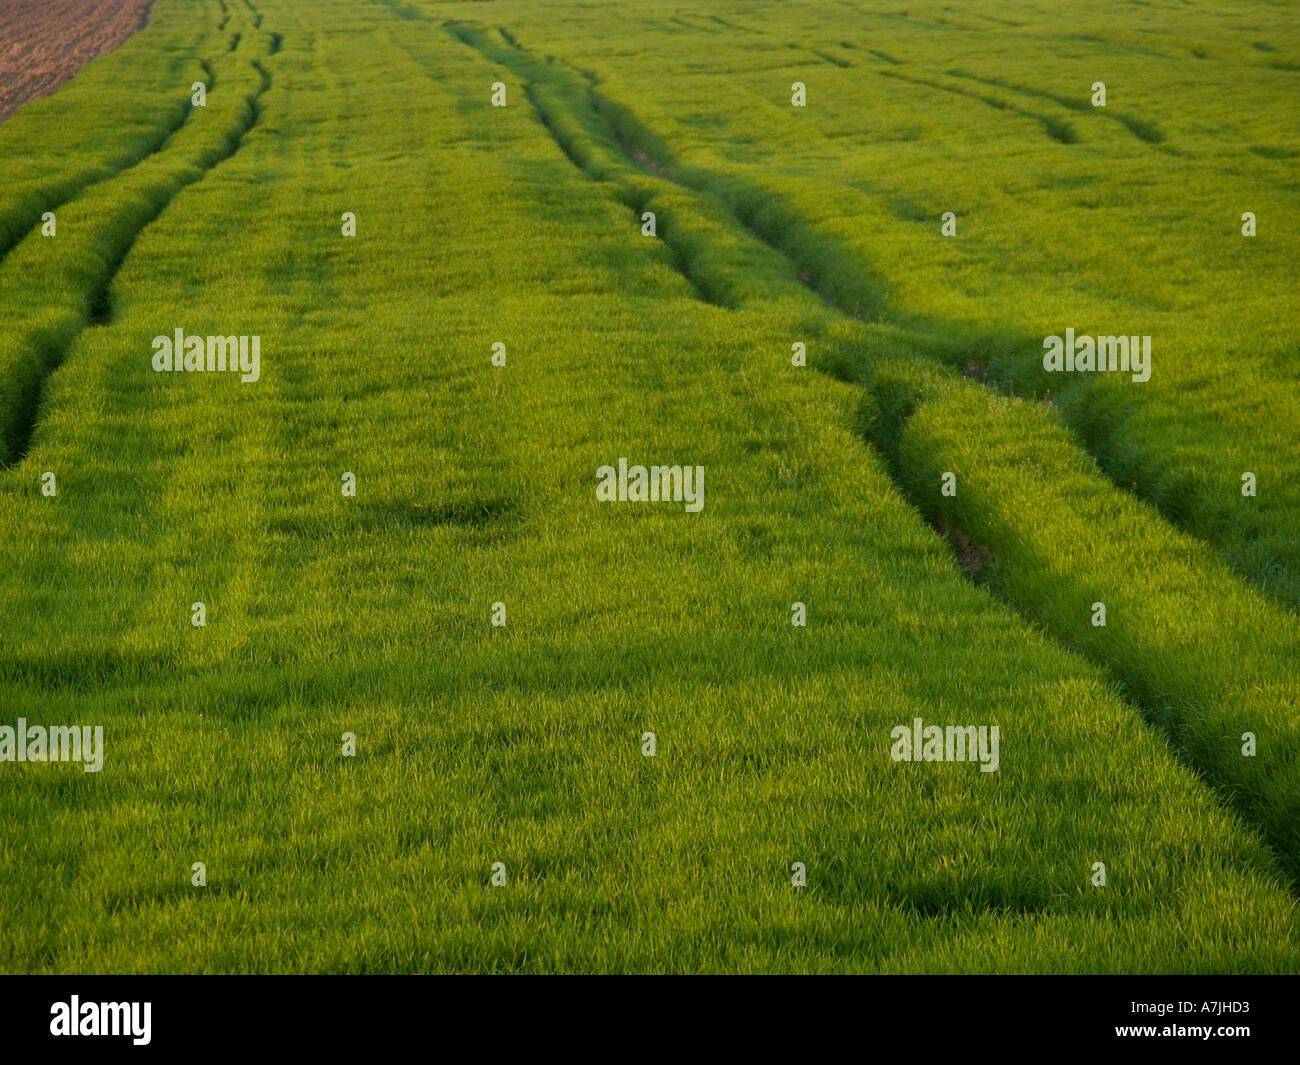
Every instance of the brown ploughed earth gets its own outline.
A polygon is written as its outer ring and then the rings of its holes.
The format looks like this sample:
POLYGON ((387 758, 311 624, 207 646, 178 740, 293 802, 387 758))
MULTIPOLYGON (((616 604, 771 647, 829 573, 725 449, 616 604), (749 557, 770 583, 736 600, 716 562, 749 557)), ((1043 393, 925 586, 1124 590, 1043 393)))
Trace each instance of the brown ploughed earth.
POLYGON ((151 0, 0 0, 0 123, 22 104, 50 93, 92 59, 117 47, 144 25, 151 0))

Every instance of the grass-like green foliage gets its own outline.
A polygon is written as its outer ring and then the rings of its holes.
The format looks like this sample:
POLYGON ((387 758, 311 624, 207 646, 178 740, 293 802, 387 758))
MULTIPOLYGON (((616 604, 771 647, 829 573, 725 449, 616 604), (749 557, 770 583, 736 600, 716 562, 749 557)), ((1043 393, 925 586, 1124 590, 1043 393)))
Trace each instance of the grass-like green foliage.
MULTIPOLYGON (((1286 643, 1294 618, 1091 466, 1081 445, 1131 449, 1161 425, 1172 443, 1149 476, 1187 468, 1223 427, 1205 425, 1172 340, 1150 388, 1090 438, 997 397, 1027 376, 1024 343, 1041 325, 1131 318, 1145 267, 1106 281, 1082 253, 1068 275, 1034 257, 1049 217, 1078 234, 1068 185, 1032 193, 1041 167, 1093 166, 1093 193, 1123 196, 1131 185, 1107 161, 1200 172, 1187 152, 1215 143, 1163 107, 1164 82, 1137 79, 1117 114, 1155 122, 1163 140, 1032 95, 1010 108, 872 73, 878 66, 955 86, 999 48, 1020 50, 988 76, 1070 95, 1039 77, 1063 49, 1116 60, 1136 78, 1141 11, 1115 40, 1061 44, 1049 32, 1066 21, 1002 5, 1020 28, 913 3, 906 18, 848 4, 728 5, 688 18, 672 4, 298 3, 194 5, 157 0, 155 21, 111 59, 143 62, 171 19, 194 18, 195 56, 213 65, 217 90, 157 154, 68 202, 67 251, 29 236, 0 265, 4 312, 22 324, 0 360, 0 395, 38 377, 44 394, 21 460, 0 475, 5 551, 0 597, 1 720, 106 725, 106 768, 0 764, 0 969, 7 971, 1295 971, 1300 958, 1292 858, 1274 820, 1293 774, 1286 643), (594 471, 619 458, 706 466, 706 509, 596 502, 594 471), (151 372, 150 339, 173 330, 262 336, 262 379, 151 372), (998 724, 1002 768, 891 762, 889 730, 918 716, 933 724, 998 724), (998 597, 968 580, 917 508, 943 461, 962 463, 957 517, 995 547, 998 597), (1187 632, 1250 654, 1234 664, 1182 656, 1178 575, 1225 599, 1187 632), (1258 763, 1234 770, 1216 743, 1248 719, 1261 734, 1258 763), (1147 721, 1132 682, 1148 665, 1170 698, 1163 721, 1147 721), (1083 629, 1095 587, 1117 600, 1102 636, 1083 629), (1019 192, 990 192, 970 142, 1019 192), (980 360, 990 385, 957 381, 964 354, 980 360), (1069 144, 1023 110, 1058 117, 1078 134, 1069 144), (962 240, 940 242, 937 215, 961 215, 962 240), (1086 526, 1104 553, 1053 542, 1086 526), (814 87, 805 113, 787 105, 793 79, 814 87), (807 341, 815 368, 790 367, 791 342, 807 341), (640 211, 656 211, 660 238, 640 236, 640 211), (58 497, 38 493, 43 470, 58 473, 58 497), (508 83, 509 107, 488 106, 496 80, 508 83), (189 886, 193 861, 207 863, 209 887, 189 886), (207 628, 189 626, 192 602, 207 604, 207 628), (357 237, 340 236, 341 212, 357 213, 357 237), (342 472, 357 473, 357 498, 340 496, 342 472), (809 887, 790 886, 794 861, 807 863, 809 887), (488 886, 494 861, 507 864, 508 886, 488 886), (808 627, 790 625, 792 602, 807 603, 808 627), (658 755, 640 756, 642 732, 657 733, 658 755), (1010 452, 1018 469, 978 466, 1010 452)), ((1239 85, 1232 31, 1179 14, 1189 40, 1215 42, 1192 88, 1239 85)), ((1290 203, 1266 157, 1222 150, 1240 189, 1290 203)), ((1192 196, 1157 226, 1168 255, 1189 254, 1185 227, 1206 225, 1192 196)), ((1285 279, 1277 232, 1248 250, 1259 273, 1285 279)), ((1225 221, 1214 277, 1248 276, 1225 221)), ((1244 423, 1236 454, 1293 431, 1244 423)), ((1290 457, 1276 447, 1256 464, 1274 490, 1290 457)), ((1281 362, 1265 380, 1270 403, 1291 387, 1281 362)), ((96 64, 54 97, 73 107, 96 64)), ((1192 307, 1220 306, 1211 281, 1192 307)), ((1280 123, 1263 142, 1291 145, 1280 123)), ((1233 526, 1214 545, 1232 557, 1233 526)))
POLYGON ((564 19, 523 12, 510 20, 511 36, 536 54, 556 54, 597 81, 597 93, 632 111, 660 145, 671 145, 679 178, 706 171, 768 238, 796 254, 822 293, 861 318, 905 320, 938 337, 957 369, 973 367, 995 385, 1017 394, 1048 393, 1111 479, 1154 503, 1168 519, 1216 545, 1243 575, 1293 608, 1300 604, 1300 480, 1294 475, 1300 444, 1293 316, 1281 310, 1299 289, 1293 228, 1297 56, 1293 17, 1263 4, 1238 26, 1212 10, 1188 13, 1170 4, 1103 10, 1073 1, 1037 15, 1009 2, 1004 17, 933 4, 904 10, 836 2, 834 28, 777 3, 750 3, 723 17, 741 30, 677 17, 653 4, 617 36, 604 5, 572 5, 564 19), (1042 374, 1040 340, 1069 326, 1090 335, 1126 331, 1155 337, 1153 381, 1136 388, 1105 379, 1042 374), (1268 487, 1252 500, 1240 496, 1241 474, 1249 469, 1268 487), (958 214, 958 238, 942 239, 939 220, 945 210, 958 214), (808 107, 789 106, 795 79, 808 86, 808 107), (1245 210, 1262 220, 1257 237, 1240 235, 1245 210), (1091 107, 1091 85, 1107 84, 1107 107, 1091 107))
POLYGON ((219 31, 211 13, 163 6, 150 18, 150 32, 134 39, 128 52, 111 52, 75 76, 75 86, 24 106, 20 114, 0 127, 0 189, 5 190, 0 208, 0 256, 36 227, 44 211, 54 210, 87 186, 110 177, 156 151, 189 115, 189 86, 196 81, 207 81, 210 75, 195 58, 219 31))
MULTIPOLYGON (((257 99, 269 80, 256 55, 266 55, 271 41, 250 26, 248 34, 212 32, 207 38, 220 52, 196 67, 213 94, 203 107, 191 106, 187 91, 181 105, 185 115, 153 150, 112 177, 93 183, 57 208, 55 235, 49 236, 38 226, 0 262, 0 302, 7 326, 0 340, 0 448, 11 465, 24 455, 37 417, 43 380, 60 363, 69 343, 81 330, 111 314, 109 290, 113 276, 138 233, 161 212, 180 189, 196 181, 221 160, 231 156, 256 117, 257 99)), ((30 202, 30 193, 17 196, 18 204, 30 202)))
POLYGON ((928 380, 905 363, 896 374, 883 367, 875 379, 883 410, 867 410, 868 433, 890 455, 910 494, 940 528, 956 530, 989 553, 978 563, 978 575, 1061 641, 1110 669, 1125 690, 1212 784, 1230 794, 1249 821, 1259 824, 1293 879, 1300 877, 1300 692, 1292 667, 1300 650, 1300 626, 1293 615, 1252 592, 1206 548, 1165 525, 1150 509, 1110 486, 1044 405, 996 397, 971 383, 928 380), (1253 757, 1241 756, 1247 732, 1264 742, 1253 757), (957 476, 955 496, 940 492, 945 471, 957 476), (1096 603, 1106 606, 1105 626, 1093 622, 1096 603))

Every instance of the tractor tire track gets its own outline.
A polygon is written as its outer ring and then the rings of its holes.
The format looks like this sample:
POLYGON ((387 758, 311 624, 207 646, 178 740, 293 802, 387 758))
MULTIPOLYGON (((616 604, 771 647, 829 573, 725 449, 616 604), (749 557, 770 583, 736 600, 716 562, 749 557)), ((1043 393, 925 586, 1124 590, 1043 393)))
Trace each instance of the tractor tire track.
MULTIPOLYGON (((502 65, 524 78, 524 94, 540 123, 569 162, 591 182, 614 182, 618 190, 619 202, 630 209, 638 225, 645 211, 656 213, 656 242, 667 251, 668 262, 687 284, 696 298, 707 304, 730 309, 736 306, 729 294, 703 281, 690 267, 691 251, 679 237, 680 229, 671 213, 658 203, 656 181, 669 188, 675 185, 660 177, 642 182, 621 180, 618 168, 622 153, 593 153, 583 150, 587 145, 597 143, 601 135, 612 139, 616 134, 593 109, 581 116, 574 116, 551 87, 506 63, 502 65), (587 124, 595 124, 595 129, 582 129, 587 124)), ((491 62, 493 57, 485 52, 480 29, 454 21, 443 24, 450 35, 491 62)), ((562 62, 556 62, 568 80, 567 88, 585 90, 591 76, 562 62)), ((535 59, 519 46, 507 31, 497 30, 504 47, 516 54, 520 63, 531 64, 535 59)))
MULTIPOLYGON (((189 102, 190 94, 187 90, 178 101, 174 116, 159 129, 157 137, 147 145, 144 151, 101 177, 94 177, 60 193, 43 199, 9 226, 0 227, 0 266, 10 251, 30 235, 40 223, 42 215, 48 211, 55 212, 98 187, 118 179, 165 150, 194 114, 195 109, 189 102)), ((216 88, 216 80, 210 61, 200 57, 195 61, 204 73, 206 89, 209 93, 216 88)), ((227 43, 225 54, 233 53, 239 45, 240 35, 237 31, 227 43)), ((228 14, 218 23, 217 34, 222 33, 229 18, 228 14)))
POLYGON ((919 86, 960 96, 980 102, 995 110, 1011 112, 1030 119, 1043 126, 1049 137, 1065 145, 1077 143, 1079 139, 1077 131, 1068 121, 1018 106, 1000 98, 927 78, 902 73, 897 70, 881 70, 879 75, 897 79, 919 86))
MULTIPOLYGON (((1183 670, 1168 660, 1166 635, 1144 639, 1144 631, 1125 631, 1119 642, 1081 636, 1051 611, 1056 582, 1068 581, 1085 607, 1099 585, 1113 586, 1113 570, 1067 569, 1044 581, 1035 575, 1052 567, 1051 543, 1035 543, 1036 525, 995 517, 997 496, 964 512, 942 507, 917 479, 917 471, 944 469, 942 452, 911 428, 914 418, 957 393, 972 396, 975 423, 967 428, 967 437, 1005 447, 997 421, 984 419, 988 404, 1013 420, 1021 417, 1017 402, 923 358, 909 364, 933 382, 921 388, 858 364, 855 374, 874 407, 887 415, 864 417, 864 442, 880 453, 899 493, 959 555, 964 574, 987 565, 994 571, 979 581, 1026 620, 1060 645, 1094 663, 1113 680, 1133 713, 1158 730, 1192 773, 1259 831, 1297 892, 1300 879, 1300 727, 1260 693, 1256 682, 1279 654, 1300 653, 1300 631, 1295 620, 1243 583, 1203 544, 1183 534, 1093 467, 1090 474, 1101 502, 1096 524, 1104 534, 1112 494, 1135 511, 1156 581, 1156 604, 1132 609, 1157 625, 1166 606, 1175 618, 1198 617, 1198 580, 1209 580, 1227 604, 1216 624, 1200 624, 1189 638, 1228 647, 1237 671, 1183 670), (1272 746, 1264 770, 1243 761, 1231 736, 1266 727, 1272 746), (1008 572, 1005 545, 1028 543, 1048 561, 1026 564, 1027 577, 1008 572), (1185 560, 1191 550, 1202 552, 1194 565, 1185 560), (979 531, 968 537, 963 522, 979 531)), ((576 162, 611 146, 624 154, 624 171, 601 169, 601 180, 623 180, 645 169, 714 205, 719 176, 656 156, 646 148, 661 139, 599 93, 588 76, 583 114, 551 115, 545 127, 563 126, 570 143, 561 149, 576 162), (577 145, 572 138, 585 134, 605 144, 577 145)), ((765 202, 762 188, 752 188, 756 203, 748 213, 729 203, 734 232, 752 239, 754 257, 783 256, 798 284, 835 316, 848 315, 838 300, 815 283, 816 261, 801 257, 782 233, 791 217, 788 207, 765 202)), ((540 62, 516 43, 494 46, 485 31, 457 24, 448 27, 455 37, 522 78, 554 82, 561 64, 540 62)), ((1067 434, 1053 446, 1085 468, 1091 460, 1067 434)), ((1281 697, 1300 707, 1300 691, 1283 677, 1281 697)), ((1055 517, 1071 510, 1068 500, 1058 499, 1048 510, 1055 517)), ((926 337, 913 334, 909 340, 923 352, 926 337)), ((549 105, 567 106, 558 88, 549 105)), ((565 74, 571 100, 575 75, 565 74)), ((899 329, 900 341, 908 343, 908 330, 899 329)), ((539 96, 547 87, 529 84, 539 96)), ((1122 585, 1116 595, 1134 595, 1122 585)), ((1051 500, 1049 479, 1043 490, 1051 500)))
POLYGON ((960 69, 951 69, 945 72, 948 76, 965 79, 1007 91, 1048 100, 1077 113, 1086 113, 1092 110, 1100 111, 1101 115, 1122 125, 1141 141, 1154 145, 1164 143, 1165 135, 1154 123, 1105 108, 1093 109, 1090 103, 1043 90, 1014 84, 1001 79, 982 77, 960 69))
POLYGON ((84 207, 89 200, 123 194, 123 202, 106 210, 97 229, 76 252, 59 294, 63 305, 45 309, 13 328, 0 355, 0 442, 4 468, 16 467, 27 455, 40 421, 45 380, 60 367, 84 329, 109 323, 113 318, 111 290, 114 278, 141 234, 172 202, 183 189, 199 181, 238 151, 246 136, 261 120, 261 97, 270 87, 272 78, 258 57, 253 57, 245 69, 257 81, 235 103, 232 117, 219 128, 203 132, 203 140, 195 144, 173 144, 144 161, 162 173, 145 175, 146 165, 137 166, 89 189, 76 200, 84 207))

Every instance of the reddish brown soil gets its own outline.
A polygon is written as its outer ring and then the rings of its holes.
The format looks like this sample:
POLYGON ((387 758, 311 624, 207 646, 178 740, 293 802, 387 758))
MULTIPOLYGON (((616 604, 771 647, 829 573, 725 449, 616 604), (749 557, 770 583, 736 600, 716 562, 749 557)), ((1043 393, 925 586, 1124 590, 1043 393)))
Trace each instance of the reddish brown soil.
POLYGON ((151 0, 0 0, 0 123, 22 104, 50 93, 93 58, 122 44, 131 34, 143 27, 151 0))

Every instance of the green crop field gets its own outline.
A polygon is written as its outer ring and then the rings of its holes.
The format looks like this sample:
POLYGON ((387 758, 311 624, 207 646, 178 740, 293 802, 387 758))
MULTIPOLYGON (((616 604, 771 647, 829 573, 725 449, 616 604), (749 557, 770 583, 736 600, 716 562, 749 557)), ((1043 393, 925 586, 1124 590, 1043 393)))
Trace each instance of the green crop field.
POLYGON ((1300 9, 1288 2, 777 0, 155 0, 146 27, 0 127, 0 972, 1300 972, 1300 9), (1050 339, 1128 339, 1132 372, 1049 366, 1050 339), (190 358, 191 339, 250 338, 232 373, 190 358), (630 467, 681 467, 674 498, 639 501, 630 467), (53 757, 58 726, 87 728, 82 761, 53 757))

